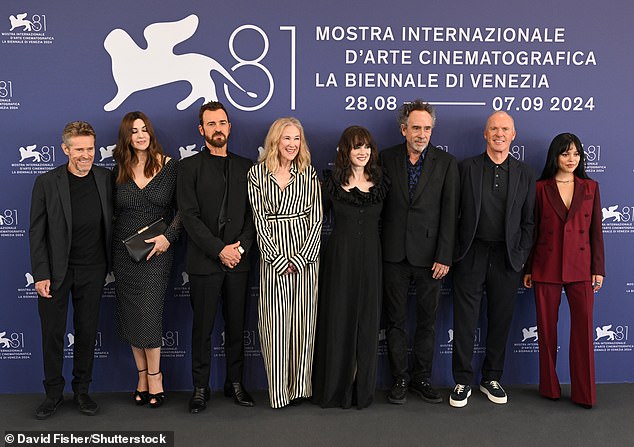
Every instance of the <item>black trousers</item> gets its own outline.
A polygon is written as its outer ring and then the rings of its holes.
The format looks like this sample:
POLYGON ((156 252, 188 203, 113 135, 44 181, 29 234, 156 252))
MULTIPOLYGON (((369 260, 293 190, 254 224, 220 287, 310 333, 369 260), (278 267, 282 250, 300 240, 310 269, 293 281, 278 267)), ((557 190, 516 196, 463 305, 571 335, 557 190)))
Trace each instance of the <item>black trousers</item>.
POLYGON ((223 272, 207 275, 190 275, 190 294, 193 313, 192 338, 192 372, 194 387, 207 387, 209 383, 211 360, 211 335, 213 330, 219 298, 222 292, 222 311, 225 324, 225 340, 224 347, 226 359, 226 383, 241 382, 244 359, 244 331, 245 305, 247 294, 248 272, 223 272))
POLYGON ((489 243, 475 240, 463 259, 454 265, 454 317, 453 328, 454 332, 452 366, 454 379, 457 384, 471 384, 473 377, 472 363, 475 331, 478 322, 482 299, 485 291, 487 296, 487 320, 486 353, 482 369, 482 379, 499 381, 502 377, 507 339, 513 315, 517 292, 521 277, 521 272, 516 272, 507 261, 505 242, 489 243))
POLYGON ((92 379, 92 374, 96 333, 98 324, 100 303, 106 270, 105 266, 69 266, 67 274, 58 290, 51 290, 52 299, 38 297, 38 310, 41 323, 44 372, 44 387, 48 397, 56 399, 62 396, 65 384, 62 373, 69 294, 71 295, 73 307, 74 340, 73 349, 73 375, 72 386, 74 393, 87 393, 92 379))
POLYGON ((386 333, 391 373, 395 379, 404 378, 409 381, 410 377, 408 370, 408 340, 406 330, 407 322, 408 294, 410 283, 413 279, 416 286, 416 329, 413 348, 414 358, 411 377, 416 381, 427 380, 431 377, 432 363, 434 351, 436 314, 442 281, 433 279, 431 268, 413 266, 407 260, 397 263, 383 262, 384 302, 384 309, 387 325, 386 333))

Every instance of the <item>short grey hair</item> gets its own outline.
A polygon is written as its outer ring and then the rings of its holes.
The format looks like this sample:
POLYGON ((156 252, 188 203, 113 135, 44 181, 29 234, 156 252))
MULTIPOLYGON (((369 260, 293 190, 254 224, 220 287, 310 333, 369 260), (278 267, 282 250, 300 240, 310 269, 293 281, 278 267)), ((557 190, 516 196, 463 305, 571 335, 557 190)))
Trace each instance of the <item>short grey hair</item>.
POLYGON ((70 139, 77 136, 93 136, 91 137, 96 138, 95 132, 92 126, 88 123, 84 121, 74 121, 67 124, 64 128, 62 135, 62 140, 65 145, 68 146, 70 145, 70 139))

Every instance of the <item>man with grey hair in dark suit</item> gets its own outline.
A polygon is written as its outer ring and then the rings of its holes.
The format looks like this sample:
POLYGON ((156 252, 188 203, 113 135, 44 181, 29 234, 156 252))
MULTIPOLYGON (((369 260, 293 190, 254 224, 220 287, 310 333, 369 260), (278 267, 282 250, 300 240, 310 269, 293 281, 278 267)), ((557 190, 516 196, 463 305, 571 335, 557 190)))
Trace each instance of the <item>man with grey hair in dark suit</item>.
POLYGON ((62 403, 65 382, 62 372, 64 343, 69 295, 72 296, 74 313, 73 380, 74 401, 83 415, 95 415, 99 408, 87 393, 92 379, 93 358, 103 284, 110 265, 112 222, 112 187, 110 170, 93 165, 95 150, 95 131, 88 122, 74 121, 65 126, 62 136, 62 149, 68 158, 67 163, 39 176, 35 182, 32 194, 29 237, 32 272, 38 297, 38 309, 41 322, 46 398, 36 411, 36 417, 41 420, 50 417, 62 403))
POLYGON ((382 218, 382 236, 384 287, 384 312, 387 324, 386 332, 390 365, 394 383, 388 395, 389 403, 405 404, 408 389, 429 403, 442 403, 441 394, 431 386, 432 361, 434 352, 436 314, 442 282, 451 267, 457 215, 459 186, 457 163, 455 157, 431 144, 430 140, 436 119, 435 110, 430 104, 418 100, 404 104, 399 110, 399 125, 406 142, 380 152, 382 168, 391 181, 391 188, 384 202, 382 218), (416 286, 416 331, 414 337, 412 372, 408 369, 408 347, 406 329, 409 285, 413 281, 416 286))

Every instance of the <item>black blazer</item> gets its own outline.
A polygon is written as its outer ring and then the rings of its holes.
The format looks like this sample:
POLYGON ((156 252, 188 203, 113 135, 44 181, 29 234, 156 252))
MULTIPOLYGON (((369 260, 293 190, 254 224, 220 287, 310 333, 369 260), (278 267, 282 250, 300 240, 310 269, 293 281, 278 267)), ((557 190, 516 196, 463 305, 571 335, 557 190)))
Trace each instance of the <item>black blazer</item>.
POLYGON ((417 185, 412 203, 409 203, 408 175, 406 161, 407 154, 406 143, 379 152, 383 170, 391 182, 391 187, 385 199, 382 216, 382 237, 383 259, 389 262, 399 262, 407 258, 410 264, 421 267, 431 267, 435 261, 447 265, 451 265, 454 246, 456 223, 459 199, 459 181, 457 163, 455 157, 429 144, 426 150, 422 173, 417 185))
MULTIPOLYGON (((532 245, 534 225, 535 177, 530 167, 509 155, 509 181, 506 208, 505 231, 505 239, 508 259, 513 269, 519 272, 523 267, 529 255, 532 245)), ((482 194, 482 182, 486 152, 477 156, 462 161, 459 166, 461 185, 461 196, 455 261, 461 260, 469 250, 475 237, 480 215, 482 194)))
POLYGON ((184 227, 188 235, 186 265, 187 273, 192 274, 211 274, 226 270, 217 257, 226 245, 240 241, 242 247, 245 251, 239 264, 231 271, 244 272, 249 270, 249 254, 255 235, 252 211, 247 197, 247 173, 253 164, 250 160, 232 153, 228 153, 228 192, 226 220, 223 239, 219 238, 219 217, 224 191, 219 190, 221 183, 215 180, 223 177, 224 173, 219 171, 210 176, 205 176, 202 172, 204 157, 212 157, 206 147, 201 152, 180 161, 177 184, 177 201, 184 227))
MULTIPOLYGON (((32 192, 29 237, 32 274, 35 282, 50 279, 51 283, 51 289, 58 289, 66 275, 71 247, 72 227, 72 219, 70 189, 66 163, 36 178, 32 192)), ((101 202, 102 214, 105 232, 106 251, 109 271, 111 263, 112 211, 112 206, 111 170, 93 165, 92 170, 101 202)))

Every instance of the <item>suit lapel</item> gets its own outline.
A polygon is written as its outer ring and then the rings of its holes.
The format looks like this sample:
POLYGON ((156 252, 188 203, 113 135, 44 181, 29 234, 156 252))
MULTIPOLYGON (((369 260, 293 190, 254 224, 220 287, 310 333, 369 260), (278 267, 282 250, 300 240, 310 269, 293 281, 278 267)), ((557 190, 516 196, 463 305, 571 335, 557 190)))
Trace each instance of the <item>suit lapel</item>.
POLYGON ((436 166, 436 161, 435 163, 436 155, 436 148, 429 144, 426 150, 425 158, 423 162, 422 172, 417 185, 415 191, 412 202, 415 202, 422 194, 436 166))
POLYGON ((584 188, 581 180, 576 177, 574 179, 574 190, 572 202, 570 208, 568 212, 568 218, 575 215, 581 207, 584 199, 584 188))
POLYGON ((64 215, 66 221, 67 231, 70 241, 70 236, 72 233, 72 213, 71 206, 70 189, 68 175, 66 165, 65 165, 57 172, 57 186, 64 215))
POLYGON ((107 219, 107 210, 106 205, 108 195, 107 194, 106 188, 110 187, 104 179, 103 180, 102 171, 94 169, 92 169, 94 176, 100 199, 101 204, 102 214, 104 221, 107 219))
POLYGON ((509 164, 509 181, 507 194, 506 213, 507 217, 511 214, 514 201, 519 183, 519 163, 513 156, 509 154, 508 156, 509 164))
POLYGON ((473 159, 473 163, 470 167, 471 171, 470 175, 472 184, 473 202, 475 205, 477 220, 478 222, 481 208, 482 189, 483 173, 484 158, 485 154, 481 156, 473 159))
POLYGON ((398 185, 400 189, 406 203, 409 203, 409 193, 408 176, 406 162, 407 153, 405 143, 399 147, 399 149, 395 155, 396 155, 392 161, 393 164, 394 162, 393 171, 396 175, 396 178, 391 180, 398 185))
MULTIPOLYGON (((556 182, 553 178, 546 183, 545 187, 545 191, 547 199, 556 213, 562 221, 566 221, 568 213, 562 200, 557 187, 556 182)), ((575 190, 574 196, 577 196, 577 191, 575 190)), ((573 198, 574 203, 574 197, 573 198)))

